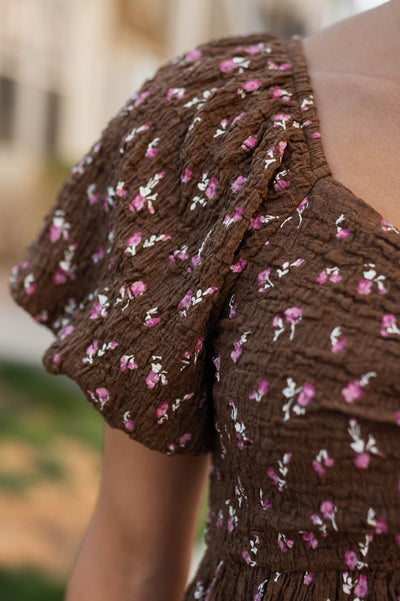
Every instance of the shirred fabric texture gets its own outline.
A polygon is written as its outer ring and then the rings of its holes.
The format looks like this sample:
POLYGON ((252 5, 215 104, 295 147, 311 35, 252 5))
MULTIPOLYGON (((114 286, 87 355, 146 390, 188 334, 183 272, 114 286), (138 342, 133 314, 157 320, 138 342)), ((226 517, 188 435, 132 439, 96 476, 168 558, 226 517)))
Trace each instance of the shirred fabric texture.
POLYGON ((10 285, 14 300, 57 336, 42 358, 49 373, 63 373, 77 381, 89 401, 107 422, 150 448, 170 455, 212 453, 205 553, 195 575, 187 587, 182 601, 400 601, 400 390, 398 371, 400 356, 400 231, 333 177, 325 156, 311 82, 301 41, 267 32, 211 40, 167 62, 131 97, 73 169, 22 262, 12 269, 10 285))

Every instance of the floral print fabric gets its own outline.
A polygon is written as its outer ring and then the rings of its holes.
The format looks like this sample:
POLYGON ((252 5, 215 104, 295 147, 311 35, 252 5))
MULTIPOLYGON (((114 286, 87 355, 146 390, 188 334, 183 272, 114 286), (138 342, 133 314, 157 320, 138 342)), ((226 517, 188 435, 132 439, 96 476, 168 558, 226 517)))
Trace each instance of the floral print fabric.
POLYGON ((333 178, 323 150, 316 106, 300 38, 285 39, 269 32, 215 39, 169 61, 132 96, 73 170, 22 262, 11 273, 11 291, 16 301, 57 336, 42 358, 50 373, 64 373, 76 380, 91 403, 109 424, 151 448, 167 454, 212 452, 205 552, 196 574, 185 590, 184 601, 307 601, 400 601, 400 388, 397 370, 400 358, 400 232, 370 206, 333 178))

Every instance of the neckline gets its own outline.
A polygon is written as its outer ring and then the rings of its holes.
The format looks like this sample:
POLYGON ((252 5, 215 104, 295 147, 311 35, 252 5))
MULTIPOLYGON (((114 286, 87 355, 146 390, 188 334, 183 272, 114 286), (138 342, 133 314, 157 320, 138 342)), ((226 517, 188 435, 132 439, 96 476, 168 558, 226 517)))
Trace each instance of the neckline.
POLYGON ((302 37, 295 33, 287 41, 288 53, 293 69, 293 75, 296 91, 299 96, 299 101, 304 118, 303 123, 309 120, 308 124, 302 128, 307 146, 312 171, 316 179, 314 183, 324 178, 328 178, 336 186, 351 198, 355 206, 350 208, 355 213, 359 213, 374 225, 387 231, 386 226, 390 226, 389 231, 393 230, 400 235, 399 229, 384 217, 381 213, 365 200, 357 195, 353 191, 334 176, 326 156, 322 137, 320 131, 320 122, 318 108, 315 103, 314 91, 302 37), (308 104, 303 104, 304 99, 311 97, 312 102, 308 104))

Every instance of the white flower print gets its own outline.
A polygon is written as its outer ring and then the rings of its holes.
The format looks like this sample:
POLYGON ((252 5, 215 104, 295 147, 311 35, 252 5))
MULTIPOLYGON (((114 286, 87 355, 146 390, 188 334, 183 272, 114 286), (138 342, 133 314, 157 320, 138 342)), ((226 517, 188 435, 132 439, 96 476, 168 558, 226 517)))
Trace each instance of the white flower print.
POLYGON ((60 239, 61 236, 66 241, 69 237, 70 222, 69 224, 65 218, 65 211, 62 209, 57 209, 54 213, 51 226, 50 227, 50 238, 53 243, 60 239))
POLYGON ((387 290, 384 284, 386 277, 384 274, 378 275, 375 269, 375 263, 371 262, 369 263, 364 263, 364 265, 367 269, 363 271, 363 279, 361 279, 357 287, 357 291, 359 294, 363 294, 367 295, 371 293, 374 282, 377 286, 378 290, 378 294, 386 294, 387 290))
POLYGON ((128 204, 129 209, 134 212, 139 212, 146 204, 149 213, 154 215, 155 211, 153 204, 152 204, 156 199, 158 195, 158 192, 153 192, 153 190, 157 185, 165 176, 165 171, 161 171, 156 173, 145 185, 139 187, 139 191, 132 200, 128 204))
POLYGON ((345 228, 340 225, 342 222, 346 220, 345 216, 346 215, 342 214, 336 219, 335 223, 337 232, 335 235, 338 238, 343 239, 348 237, 351 231, 350 227, 345 228))
POLYGON ((168 384, 168 381, 166 377, 167 371, 162 368, 162 364, 158 360, 163 358, 161 356, 153 355, 151 359, 151 368, 146 378, 146 384, 148 388, 152 389, 160 382, 163 386, 168 384))
POLYGON ((400 330, 396 323, 396 318, 394 314, 391 313, 382 315, 380 334, 384 337, 388 337, 390 333, 391 334, 400 334, 400 330))
POLYGON ((385 454, 378 449, 374 436, 369 433, 367 442, 361 437, 360 426, 356 418, 350 418, 348 431, 354 442, 349 445, 354 450, 357 455, 353 462, 357 468, 362 469, 368 468, 372 454, 385 458, 385 454))
POLYGON ((238 441, 238 448, 243 449, 245 441, 246 442, 254 443, 252 439, 248 438, 245 432, 245 426, 243 421, 239 422, 237 419, 237 415, 238 413, 236 405, 234 403, 233 399, 229 399, 229 404, 232 408, 231 414, 231 418, 233 419, 235 426, 236 437, 238 441))
POLYGON ((346 337, 340 339, 341 334, 342 334, 340 326, 336 326, 331 332, 330 334, 331 350, 333 353, 338 353, 342 351, 345 347, 348 342, 348 338, 346 337))
POLYGON ((290 462, 292 456, 292 452, 286 452, 282 459, 278 459, 278 469, 280 476, 278 476, 274 468, 270 466, 267 471, 268 475, 277 487, 279 492, 283 492, 283 489, 287 487, 286 477, 288 473, 288 466, 290 462))
POLYGON ((194 196, 191 203, 189 207, 190 210, 194 210, 199 203, 204 208, 207 204, 208 200, 213 198, 216 193, 216 188, 218 184, 218 180, 214 177, 210 177, 208 171, 204 173, 203 172, 201 181, 197 183, 197 186, 200 191, 205 193, 203 194, 194 196))
POLYGON ((321 449, 318 453, 316 457, 312 462, 313 469, 320 475, 326 474, 326 467, 332 467, 336 460, 332 457, 330 457, 328 451, 325 449, 321 449))
POLYGON ((290 419, 290 410, 292 409, 293 413, 297 415, 304 415, 306 411, 305 407, 312 401, 315 394, 315 386, 306 381, 303 385, 296 387, 296 383, 291 376, 286 379, 287 385, 282 391, 284 396, 290 400, 281 407, 284 413, 283 421, 286 421, 290 419), (292 406, 294 399, 297 395, 296 403, 292 406))
POLYGON ((233 362, 236 363, 238 360, 242 353, 242 345, 246 342, 247 342, 248 337, 251 333, 251 331, 247 331, 242 334, 239 340, 240 341, 234 341, 233 344, 235 350, 231 352, 231 357, 233 362))
MULTIPOLYGON (((287 323, 290 324, 290 329, 291 331, 289 339, 292 340, 294 336, 295 330, 295 325, 301 321, 303 312, 303 309, 299 307, 290 307, 284 311, 285 318, 287 323)), ((272 342, 275 342, 280 335, 285 329, 281 316, 278 313, 273 320, 273 327, 277 328, 274 333, 274 337, 272 342)))
POLYGON ((112 350, 118 346, 118 342, 112 341, 108 343, 104 343, 100 348, 99 344, 99 340, 95 339, 86 349, 86 356, 81 360, 85 364, 93 364, 93 361, 96 356, 100 357, 104 355, 108 350, 112 350))

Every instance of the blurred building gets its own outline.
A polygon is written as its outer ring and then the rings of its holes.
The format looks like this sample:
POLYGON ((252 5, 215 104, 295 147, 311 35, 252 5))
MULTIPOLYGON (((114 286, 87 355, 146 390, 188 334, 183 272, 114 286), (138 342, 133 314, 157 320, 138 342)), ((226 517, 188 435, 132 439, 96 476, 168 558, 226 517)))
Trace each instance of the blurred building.
POLYGON ((300 3, 296 0, 84 0, 0 0, 0 175, 2 182, 0 197, 5 231, 0 232, 0 264, 19 236, 23 240, 31 234, 30 226, 36 205, 39 213, 51 202, 46 199, 46 183, 50 178, 43 170, 43 160, 48 158, 70 164, 74 164, 96 139, 108 121, 139 86, 162 62, 207 40, 236 33, 267 31, 289 35, 295 32, 304 35, 361 9, 362 0, 310 0, 300 3), (40 170, 45 190, 37 193, 39 202, 31 191, 38 190, 36 179, 40 170), (17 204, 21 221, 12 218, 17 204))

